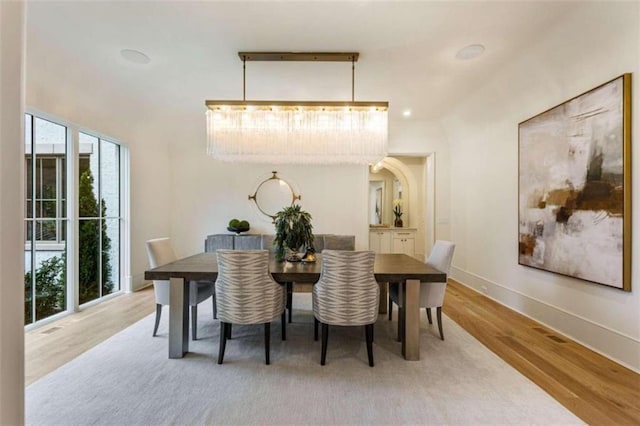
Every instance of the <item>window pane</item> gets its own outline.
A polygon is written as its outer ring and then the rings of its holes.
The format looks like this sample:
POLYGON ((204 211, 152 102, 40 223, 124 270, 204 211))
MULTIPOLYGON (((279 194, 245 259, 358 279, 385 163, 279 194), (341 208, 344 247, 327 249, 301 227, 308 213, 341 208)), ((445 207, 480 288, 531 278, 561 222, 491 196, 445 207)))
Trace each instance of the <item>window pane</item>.
POLYGON ((67 221, 65 220, 59 220, 59 241, 62 242, 66 241, 67 229, 67 221))
POLYGON ((56 224, 56 220, 37 220, 36 224, 38 232, 37 236, 37 240, 42 241, 46 241, 55 242, 57 241, 56 224))
POLYGON ((40 217, 51 218, 55 218, 56 216, 56 203, 55 199, 53 200, 47 200, 40 202, 40 204, 42 208, 41 215, 40 217))
POLYGON ((54 199, 56 198, 57 173, 56 164, 56 158, 41 158, 42 176, 42 183, 41 198, 54 199))
POLYGON ((35 169, 36 169, 35 174, 35 178, 34 189, 36 197, 37 198, 42 198, 42 166, 41 161, 40 159, 36 157, 34 165, 35 169))
POLYGON ((26 198, 31 200, 33 192, 32 190, 33 182, 32 176, 33 168, 32 170, 33 164, 31 157, 28 157, 26 161, 25 170, 26 177, 25 182, 26 198))
MULTIPOLYGON (((32 232, 33 234, 33 222, 30 220, 26 221, 25 222, 25 241, 28 242, 32 242, 33 237, 32 232)), ((25 266, 27 267, 31 264, 26 262, 25 262, 25 266)))
POLYGON ((36 302, 36 320, 46 318, 65 309, 66 294, 65 270, 66 266, 66 257, 62 251, 44 251, 38 250, 36 253, 36 270, 35 274, 36 302))
POLYGON ((120 219, 108 219, 103 221, 102 236, 102 287, 103 296, 114 292, 120 290, 119 258, 120 258, 119 244, 120 238, 120 219))
MULTIPOLYGON (((24 265, 25 269, 24 280, 24 287, 25 291, 24 296, 24 311, 25 325, 33 323, 33 315, 32 306, 33 308, 32 280, 33 276, 31 272, 31 250, 24 250, 24 265)), ((32 221, 25 221, 24 230, 26 237, 26 241, 30 241, 32 232, 32 221)))
POLYGON ((80 167, 79 174, 79 217, 99 217, 98 194, 99 183, 97 180, 99 171, 98 156, 98 139, 92 136, 79 132, 80 144, 86 148, 81 147, 81 151, 90 152, 81 163, 84 167, 80 167))
POLYGON ((36 117, 35 116, 34 127, 34 137, 36 145, 42 145, 42 147, 36 147, 36 153, 41 153, 40 149, 46 149, 48 153, 64 154, 66 151, 66 127, 59 124, 36 117))
POLYGON ((119 203, 120 176, 119 157, 119 146, 101 139, 100 158, 100 170, 101 196, 104 203, 102 210, 102 217, 118 217, 120 208, 119 203))
POLYGON ((79 220, 79 303, 82 304, 100 297, 100 290, 99 286, 100 278, 100 249, 100 241, 99 243, 100 233, 99 220, 79 220))
POLYGON ((63 201, 59 215, 62 217, 67 217, 66 207, 66 203, 64 203, 64 200, 66 200, 67 194, 66 164, 67 164, 65 157, 59 159, 59 168, 58 172, 59 172, 61 182, 59 198, 63 201))

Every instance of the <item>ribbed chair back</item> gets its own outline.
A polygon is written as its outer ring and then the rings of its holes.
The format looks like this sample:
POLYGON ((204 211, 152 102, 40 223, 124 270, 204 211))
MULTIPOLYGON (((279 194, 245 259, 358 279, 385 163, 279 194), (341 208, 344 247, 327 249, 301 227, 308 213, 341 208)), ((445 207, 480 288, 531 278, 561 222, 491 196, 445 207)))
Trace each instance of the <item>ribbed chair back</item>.
POLYGON ((258 250, 262 249, 262 235, 237 235, 234 240, 234 250, 258 250))
POLYGON ((355 235, 345 235, 325 234, 324 237, 324 244, 323 249, 326 250, 355 250, 355 235))
POLYGON ((218 276, 215 283, 218 317, 220 321, 235 324, 257 324, 270 322, 282 314, 284 310, 284 292, 282 286, 273 279, 268 271, 269 255, 267 250, 217 250, 218 276))
POLYGON ((228 234, 216 234, 207 236, 205 243, 205 252, 214 252, 219 249, 234 249, 234 235, 228 234))
POLYGON ((313 309, 316 319, 324 324, 346 326, 359 326, 375 323, 378 315, 380 291, 374 276, 374 269, 375 253, 371 251, 342 251, 325 249, 322 253, 322 265, 321 276, 313 289, 313 309))

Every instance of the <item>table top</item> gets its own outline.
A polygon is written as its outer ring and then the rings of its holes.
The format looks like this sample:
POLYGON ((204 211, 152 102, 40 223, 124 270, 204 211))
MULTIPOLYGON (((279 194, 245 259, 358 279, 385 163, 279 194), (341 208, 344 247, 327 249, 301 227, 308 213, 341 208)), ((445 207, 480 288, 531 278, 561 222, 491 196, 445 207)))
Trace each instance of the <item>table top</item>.
MULTIPOLYGON (((423 282, 446 282, 446 274, 410 256, 403 254, 376 254, 374 269, 375 278, 379 282, 400 282, 408 279, 419 280, 423 282)), ((201 253, 149 270, 145 271, 145 280, 168 280, 172 278, 183 278, 187 280, 204 280, 215 281, 218 273, 216 253, 201 253)), ((316 282, 320 279, 322 254, 316 254, 317 261, 313 263, 292 262, 278 262, 274 257, 270 257, 269 270, 275 280, 279 282, 316 282)))

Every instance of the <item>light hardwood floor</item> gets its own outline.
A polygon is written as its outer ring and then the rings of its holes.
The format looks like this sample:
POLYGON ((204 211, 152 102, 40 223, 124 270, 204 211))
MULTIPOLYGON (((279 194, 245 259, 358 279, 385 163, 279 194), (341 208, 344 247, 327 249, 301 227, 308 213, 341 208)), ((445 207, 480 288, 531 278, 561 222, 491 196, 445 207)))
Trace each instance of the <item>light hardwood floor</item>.
POLYGON ((25 380, 26 386, 30 384, 122 330, 155 311, 155 302, 153 288, 149 287, 137 292, 120 295, 109 300, 63 318, 54 322, 30 331, 25 334, 25 380))
MULTIPOLYGON (((450 280, 445 300, 444 312, 483 344, 543 389, 589 425, 640 425, 640 375, 629 370, 462 285, 450 280)), ((132 294, 123 295, 25 334, 26 384, 31 383, 154 311, 153 290, 149 288, 132 294)))

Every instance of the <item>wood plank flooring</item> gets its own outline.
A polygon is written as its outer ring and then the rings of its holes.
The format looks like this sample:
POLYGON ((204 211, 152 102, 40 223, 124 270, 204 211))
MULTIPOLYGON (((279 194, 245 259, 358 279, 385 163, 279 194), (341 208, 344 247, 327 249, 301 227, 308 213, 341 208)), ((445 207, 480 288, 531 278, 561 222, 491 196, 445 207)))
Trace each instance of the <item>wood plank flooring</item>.
POLYGON ((25 385, 30 384, 122 330, 155 311, 155 302, 153 286, 137 292, 120 295, 109 300, 63 318, 54 322, 30 331, 25 334, 25 385))
MULTIPOLYGON (((450 279, 443 310, 446 314, 487 347, 543 389, 589 425, 640 425, 640 375, 503 306, 450 279)), ((26 382, 31 383, 154 311, 154 291, 150 288, 131 294, 123 295, 27 333, 25 338, 26 382)))
POLYGON ((449 280, 443 311, 450 318, 508 363, 539 386, 585 422, 591 425, 640 425, 640 375, 543 326, 538 323, 503 306, 457 282, 449 280))

